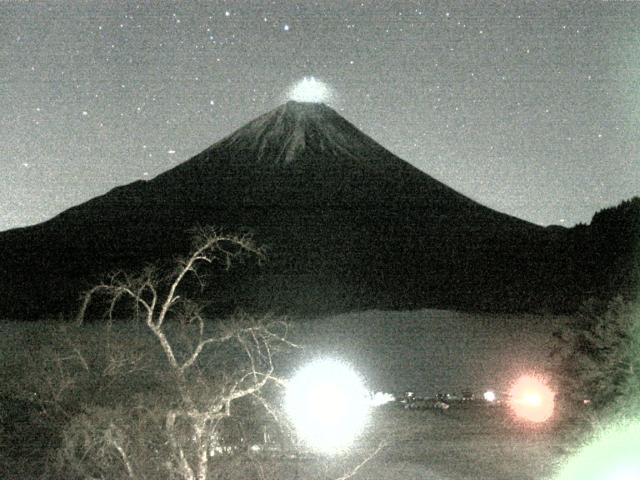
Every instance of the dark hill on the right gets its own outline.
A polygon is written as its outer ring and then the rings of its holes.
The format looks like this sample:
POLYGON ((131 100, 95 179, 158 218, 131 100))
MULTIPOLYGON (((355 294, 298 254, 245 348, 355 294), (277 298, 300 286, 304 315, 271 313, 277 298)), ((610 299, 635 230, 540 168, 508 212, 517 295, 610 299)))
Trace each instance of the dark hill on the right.
POLYGON ((640 292, 640 197, 635 197, 614 207, 603 209, 594 215, 589 225, 580 224, 568 230, 566 243, 571 248, 564 252, 567 265, 575 271, 572 282, 575 296, 580 299, 591 297, 607 299, 617 295, 630 299, 636 298, 640 292))

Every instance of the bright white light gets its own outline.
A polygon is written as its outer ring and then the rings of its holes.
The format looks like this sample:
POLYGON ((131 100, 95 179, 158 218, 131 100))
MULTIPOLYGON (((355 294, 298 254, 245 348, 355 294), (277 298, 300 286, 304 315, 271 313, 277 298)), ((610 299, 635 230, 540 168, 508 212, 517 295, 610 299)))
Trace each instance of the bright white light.
POLYGON ((514 382, 511 387, 509 393, 509 403, 514 414, 518 417, 536 423, 543 422, 549 419, 553 414, 555 407, 555 394, 549 387, 544 379, 535 375, 523 375, 514 382))
POLYGON ((372 395, 371 401, 371 406, 375 407, 383 405, 387 403, 395 401, 395 396, 389 393, 381 392, 377 392, 372 395))
POLYGON ((483 396, 486 401, 490 402, 494 402, 496 399, 496 393, 490 390, 488 391, 486 391, 483 396))
POLYGON ((638 445, 640 445, 640 421, 632 418, 613 421, 602 430, 594 435, 590 441, 565 461, 563 467, 553 479, 560 480, 640 480, 640 459, 638 455, 638 445))
POLYGON ((541 403, 541 398, 539 394, 535 393, 528 393, 530 394, 525 394, 522 400, 523 402, 533 406, 539 406, 541 403))
POLYGON ((606 478, 603 480, 638 480, 640 477, 640 469, 636 466, 625 465, 621 465, 614 468, 612 471, 608 472, 606 478))
POLYGON ((314 77, 304 77, 304 79, 296 84, 291 90, 289 94, 289 99, 300 102, 312 102, 316 103, 326 101, 331 98, 331 92, 328 86, 324 83, 315 79, 314 77))
POLYGON ((285 409, 292 420, 300 437, 313 448, 323 453, 336 453, 346 449, 363 429, 367 420, 371 402, 371 398, 358 374, 346 365, 338 361, 329 359, 320 359, 299 370, 288 383, 285 402, 285 409))

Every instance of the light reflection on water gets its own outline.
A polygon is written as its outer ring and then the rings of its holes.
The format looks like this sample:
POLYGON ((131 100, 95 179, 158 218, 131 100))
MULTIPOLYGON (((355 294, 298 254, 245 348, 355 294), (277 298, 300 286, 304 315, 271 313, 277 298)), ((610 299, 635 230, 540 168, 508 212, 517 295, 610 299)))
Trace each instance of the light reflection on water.
POLYGON ((540 371, 550 365, 551 332, 565 319, 558 316, 475 314, 438 310, 421 310, 400 312, 373 311, 336 315, 320 319, 297 321, 294 334, 296 340, 305 345, 303 357, 335 355, 349 362, 367 378, 371 389, 395 392, 412 390, 421 395, 431 395, 440 391, 458 393, 464 389, 471 389, 480 396, 488 387, 504 392, 513 378, 525 372, 540 371))

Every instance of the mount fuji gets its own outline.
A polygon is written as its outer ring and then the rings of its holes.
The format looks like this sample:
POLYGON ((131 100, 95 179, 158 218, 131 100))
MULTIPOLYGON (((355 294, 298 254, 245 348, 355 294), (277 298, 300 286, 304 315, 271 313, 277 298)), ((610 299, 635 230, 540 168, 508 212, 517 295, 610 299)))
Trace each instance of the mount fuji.
POLYGON ((80 293, 105 273, 116 269, 135 270, 148 263, 162 263, 189 250, 190 229, 197 225, 215 225, 227 231, 251 230, 257 242, 266 246, 269 261, 262 267, 247 264, 228 273, 216 272, 209 298, 221 309, 240 307, 261 310, 320 312, 372 308, 399 309, 429 307, 514 311, 533 310, 556 304, 559 295, 568 295, 575 284, 575 271, 565 260, 567 228, 541 227, 485 207, 459 193, 395 156, 325 104, 289 102, 259 117, 192 158, 150 180, 132 182, 65 211, 43 224, 0 233, 0 289, 0 317, 33 318, 74 310, 80 293))

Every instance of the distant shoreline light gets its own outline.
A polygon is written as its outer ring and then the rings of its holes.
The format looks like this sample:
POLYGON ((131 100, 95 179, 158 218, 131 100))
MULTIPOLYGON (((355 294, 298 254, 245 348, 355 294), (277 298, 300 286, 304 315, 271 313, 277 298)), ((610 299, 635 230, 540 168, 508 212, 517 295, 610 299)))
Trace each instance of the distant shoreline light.
POLYGON ((309 102, 318 103, 327 101, 331 99, 332 95, 331 89, 323 82, 319 81, 312 76, 310 77, 305 77, 291 88, 288 95, 288 99, 300 102, 309 102))

